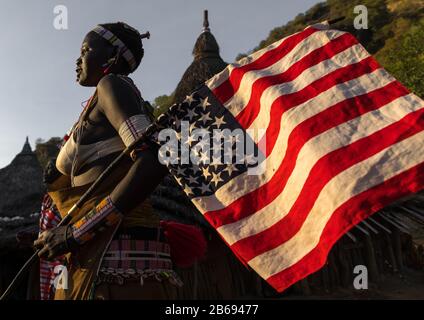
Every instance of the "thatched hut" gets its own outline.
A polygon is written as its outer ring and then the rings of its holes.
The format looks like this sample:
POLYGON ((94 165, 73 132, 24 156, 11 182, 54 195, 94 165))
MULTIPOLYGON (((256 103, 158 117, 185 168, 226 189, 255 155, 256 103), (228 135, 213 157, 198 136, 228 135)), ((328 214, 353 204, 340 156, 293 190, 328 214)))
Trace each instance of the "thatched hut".
POLYGON ((186 70, 183 75, 175 90, 173 103, 178 103, 183 101, 187 95, 188 95, 197 87, 203 84, 207 80, 224 69, 228 64, 224 62, 220 55, 220 48, 214 36, 210 31, 208 17, 208 11, 204 10, 204 17, 203 28, 195 43, 192 53, 194 58, 193 61, 186 70))
POLYGON ((22 150, 7 167, 0 169, 0 216, 26 216, 39 210, 39 201, 44 191, 44 186, 42 180, 42 169, 37 159, 36 155, 32 150, 27 138, 22 150))
MULTIPOLYGON (((0 170, 0 292, 2 292, 10 282, 25 261, 33 252, 28 242, 25 244, 24 238, 22 242, 17 241, 17 234, 29 236, 29 242, 32 236, 38 232, 38 214, 44 189, 42 178, 42 169, 38 161, 37 156, 32 150, 27 138, 21 151, 8 166, 0 170)), ((36 281, 24 281, 23 285, 14 293, 14 297, 19 299, 28 298, 36 291, 33 286, 36 281)), ((35 280, 38 276, 36 268, 33 268, 30 275, 35 280)))

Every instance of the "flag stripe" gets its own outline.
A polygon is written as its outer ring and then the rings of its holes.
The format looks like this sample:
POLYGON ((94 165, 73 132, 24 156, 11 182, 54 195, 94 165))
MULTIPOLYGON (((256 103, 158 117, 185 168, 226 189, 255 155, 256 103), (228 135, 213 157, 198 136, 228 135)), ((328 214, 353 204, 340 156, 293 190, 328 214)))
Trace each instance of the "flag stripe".
MULTIPOLYGON (((324 111, 305 121, 289 134, 294 138, 289 139, 287 152, 277 170, 271 180, 266 184, 238 199, 223 209, 216 212, 206 212, 205 217, 216 227, 236 221, 249 215, 269 204, 280 193, 291 173, 297 160, 297 155, 304 144, 310 139, 320 133, 372 110, 376 109, 407 93, 403 87, 394 81, 393 85, 389 84, 393 89, 398 88, 389 94, 382 89, 378 89, 372 93, 365 95, 355 97, 344 101, 324 111), (244 207, 247 203, 255 203, 255 206, 250 205, 248 210, 244 207), (335 113, 332 116, 330 110, 335 113), (315 130, 311 132, 310 127, 315 130)), ((311 146, 312 150, 316 150, 312 144, 311 146)), ((331 143, 337 143, 337 135, 336 140, 331 143)))
POLYGON ((296 45, 294 49, 284 57, 269 67, 259 70, 253 70, 246 73, 242 79, 238 91, 223 105, 236 117, 243 110, 249 101, 252 93, 252 84, 256 82, 258 79, 269 76, 276 75, 286 72, 293 66, 293 62, 297 62, 303 57, 309 55, 309 56, 329 43, 333 40, 346 33, 343 32, 332 30, 329 34, 324 36, 320 33, 316 32, 310 35, 305 39, 296 45))
MULTIPOLYGON (((263 231, 278 222, 291 208, 302 189, 308 176, 316 162, 328 153, 357 141, 399 120, 408 114, 423 107, 419 100, 413 98, 413 94, 396 99, 378 109, 365 114, 322 133, 309 140, 305 145, 300 145, 296 146, 296 143, 302 143, 301 139, 293 142, 294 146, 288 153, 288 156, 293 155, 290 161, 289 167, 285 166, 282 172, 290 171, 286 177, 278 179, 271 189, 277 193, 277 197, 269 204, 264 206, 253 214, 237 221, 233 223, 222 226, 218 229, 227 239, 230 244, 263 231), (384 121, 376 121, 376 119, 384 119, 384 121), (339 139, 335 137, 342 135, 339 139)), ((307 126, 311 124, 313 119, 310 117, 311 121, 306 121, 300 126, 293 131, 292 136, 296 136, 296 131, 308 130, 307 126)))
POLYGON ((248 64, 233 69, 228 79, 217 87, 215 89, 211 83, 209 87, 217 98, 224 104, 238 90, 241 80, 245 73, 249 71, 262 69, 272 65, 278 61, 291 51, 297 44, 306 38, 311 34, 319 30, 312 27, 308 27, 303 31, 288 37, 282 41, 277 47, 268 50, 254 61, 248 64))
MULTIPOLYGON (((267 156, 271 153, 280 133, 280 125, 283 114, 293 107, 302 103, 316 96, 320 93, 343 81, 359 76, 365 73, 369 73, 379 68, 378 64, 373 58, 369 57, 356 64, 350 65, 341 69, 339 69, 323 77, 304 89, 291 95, 282 96, 273 103, 271 119, 269 127, 266 130, 266 150, 262 150, 267 156)), ((233 210, 238 203, 234 202, 222 210, 233 211, 235 217, 238 215, 233 210)), ((223 223, 219 223, 217 226, 237 220, 237 219, 230 218, 223 223)), ((229 217, 225 213, 219 211, 219 214, 224 219, 229 217)), ((210 210, 204 214, 211 215, 216 215, 218 212, 212 212, 210 210)), ((250 200, 257 196, 254 194, 250 194, 250 200)), ((259 144, 261 146, 265 143, 260 141, 259 144)), ((243 196, 248 197, 249 193, 243 196)), ((279 148, 277 152, 282 152, 279 148)), ((237 199, 237 202, 242 200, 237 199)))
MULTIPOLYGON (((257 116, 261 107, 262 94, 266 91, 272 96, 272 93, 280 95, 283 91, 285 96, 291 92, 296 91, 296 87, 290 83, 299 77, 298 83, 302 85, 309 83, 321 78, 325 74, 341 67, 340 62, 342 66, 357 62, 369 55, 362 50, 362 55, 352 55, 353 50, 348 50, 354 45, 358 43, 355 38, 346 33, 312 52, 293 64, 289 69, 282 73, 274 75, 265 76, 257 80, 251 84, 251 95, 244 95, 247 103, 243 110, 235 117, 242 127, 248 128, 257 116), (307 70, 309 74, 302 74, 307 70), (335 57, 341 53, 341 57, 335 57)), ((265 99, 270 105, 274 101, 267 96, 265 99)))
MULTIPOLYGON (((286 229, 280 229, 281 235, 277 235, 278 239, 267 238, 267 248, 257 248, 256 253, 263 252, 250 260, 255 266, 267 271, 270 275, 275 273, 282 268, 288 267, 291 263, 302 256, 293 257, 297 253, 291 252, 290 263, 283 255, 291 248, 293 243, 298 243, 307 238, 308 244, 304 244, 299 252, 309 248, 315 235, 318 240, 320 235, 319 229, 320 223, 331 216, 332 212, 345 201, 360 191, 382 182, 395 173, 399 173, 424 161, 423 157, 418 157, 411 152, 411 146, 422 151, 422 139, 424 135, 422 131, 424 109, 420 109, 401 120, 383 129, 344 148, 335 151, 323 158, 314 166, 302 191, 291 211, 278 224, 282 226, 291 225, 286 229), (379 176, 369 170, 375 166, 377 162, 379 166, 379 176), (331 170, 323 170, 323 166, 331 165, 331 170), (356 165, 355 160, 363 160, 356 165), (413 125, 418 123, 421 127, 413 125)), ((269 234, 273 233, 273 228, 265 231, 269 234)), ((256 234, 257 239, 261 238, 256 234)), ((260 243, 255 243, 260 247, 260 243)))
POLYGON ((274 150, 268 158, 266 164, 268 169, 261 175, 249 175, 246 173, 239 175, 223 186, 213 195, 193 200, 201 212, 220 210, 238 198, 246 194, 246 191, 258 188, 270 180, 274 173, 278 168, 286 152, 288 139, 289 135, 294 128, 302 122, 335 104, 339 103, 356 95, 360 95, 368 93, 385 86, 392 81, 396 81, 383 69, 379 69, 371 73, 337 85, 323 92, 317 96, 289 110, 283 114, 280 126, 283 129, 276 143, 280 147, 274 150), (243 184, 251 185, 251 189, 242 188, 243 184))
POLYGON ((322 233, 318 244, 299 261, 287 268, 267 278, 267 282, 280 292, 291 286, 292 284, 314 272, 323 266, 327 260, 327 256, 331 248, 341 236, 355 225, 375 212, 389 204, 396 198, 401 198, 410 194, 417 192, 423 188, 423 184, 416 181, 424 181, 424 163, 421 163, 387 180, 380 184, 354 196, 337 208, 331 216, 322 233))
POLYGON ((295 33, 275 42, 267 47, 261 49, 255 52, 248 56, 244 57, 236 62, 232 63, 219 73, 210 79, 205 82, 206 85, 211 91, 214 90, 228 80, 233 70, 246 66, 254 62, 263 55, 267 52, 277 47, 284 41, 299 34, 304 32, 308 27, 305 30, 295 33))
MULTIPOLYGON (((266 141, 266 155, 269 155, 272 151, 275 145, 275 143, 280 132, 280 128, 279 124, 282 116, 288 109, 300 104, 316 96, 316 95, 341 82, 347 80, 357 77, 363 74, 372 72, 380 67, 376 61, 370 57, 359 62, 336 70, 322 77, 303 89, 295 93, 280 97, 275 101, 271 107, 269 125, 266 129, 265 137, 266 141)), ((259 141, 262 146, 264 142, 259 141)))

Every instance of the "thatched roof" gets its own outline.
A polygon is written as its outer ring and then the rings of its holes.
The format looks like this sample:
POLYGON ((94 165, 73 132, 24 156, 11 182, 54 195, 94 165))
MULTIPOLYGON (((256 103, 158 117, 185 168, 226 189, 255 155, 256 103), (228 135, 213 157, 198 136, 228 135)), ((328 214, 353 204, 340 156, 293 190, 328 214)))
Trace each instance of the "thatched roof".
POLYGON ((44 187, 42 179, 42 169, 37 159, 36 155, 32 150, 27 138, 22 150, 7 167, 0 169, 0 216, 27 216, 39 210, 39 205, 44 191, 44 187))
POLYGON ((188 95, 197 87, 210 78, 224 69, 227 65, 220 56, 218 43, 210 30, 209 25, 207 10, 205 10, 204 17, 203 30, 197 39, 192 53, 194 57, 194 59, 183 75, 175 91, 174 99, 174 103, 182 102, 185 98, 188 95))
POLYGON ((45 189, 42 180, 42 169, 39 163, 36 155, 32 150, 27 138, 21 151, 8 166, 0 170, 0 253, 2 254, 21 248, 16 239, 16 235, 21 232, 29 232, 36 233, 38 229, 38 214, 40 207, 40 202, 45 189))

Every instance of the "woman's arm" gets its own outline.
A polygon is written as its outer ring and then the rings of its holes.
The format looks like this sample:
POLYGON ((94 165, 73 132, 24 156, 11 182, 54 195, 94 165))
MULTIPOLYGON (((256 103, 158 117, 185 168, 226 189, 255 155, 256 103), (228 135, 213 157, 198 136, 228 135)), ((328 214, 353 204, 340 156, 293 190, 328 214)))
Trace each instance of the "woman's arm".
MULTIPOLYGON (((141 108, 137 95, 128 83, 117 76, 112 74, 102 78, 97 87, 98 93, 98 102, 101 111, 120 135, 124 142, 127 146, 139 137, 148 123, 148 117, 140 113, 141 108)), ((145 200, 161 181, 168 171, 165 166, 158 162, 157 149, 153 147, 140 152, 136 160, 126 175, 115 188, 110 195, 111 199, 117 208, 124 214, 128 213, 141 202, 145 200)))

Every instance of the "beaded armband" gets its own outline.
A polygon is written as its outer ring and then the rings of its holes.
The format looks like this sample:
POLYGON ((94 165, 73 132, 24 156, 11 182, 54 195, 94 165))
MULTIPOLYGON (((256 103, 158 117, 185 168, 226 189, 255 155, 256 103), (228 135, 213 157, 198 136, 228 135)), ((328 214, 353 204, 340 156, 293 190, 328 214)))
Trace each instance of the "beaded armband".
POLYGON ((115 225, 123 216, 115 206, 110 197, 110 195, 104 199, 94 208, 89 212, 82 218, 73 224, 72 229, 73 236, 78 243, 82 244, 91 239, 98 233, 102 231, 108 227, 115 225))
POLYGON ((125 145, 127 147, 141 136, 145 129, 149 126, 151 122, 147 115, 143 114, 139 114, 131 117, 124 121, 120 126, 118 132, 125 145))

